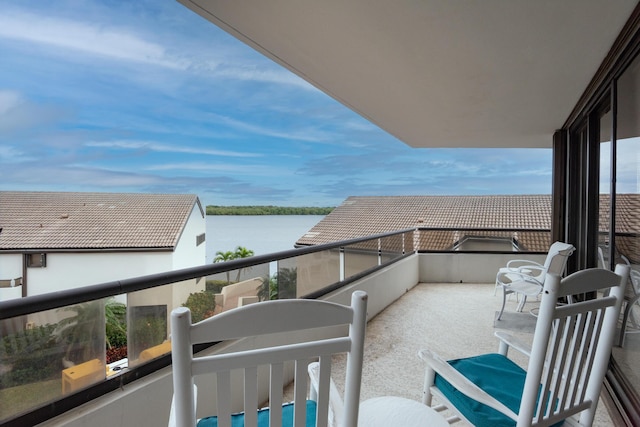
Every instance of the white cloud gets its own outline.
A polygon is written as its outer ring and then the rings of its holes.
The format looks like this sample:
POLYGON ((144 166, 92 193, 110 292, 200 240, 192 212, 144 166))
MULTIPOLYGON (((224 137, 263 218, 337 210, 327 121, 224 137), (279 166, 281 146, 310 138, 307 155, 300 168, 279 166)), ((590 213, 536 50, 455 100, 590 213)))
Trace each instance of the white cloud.
POLYGON ((6 138, 8 133, 20 130, 29 130, 43 123, 48 123, 64 115, 63 109, 45 105, 38 105, 30 102, 18 92, 7 90, 0 90, 0 138, 6 138))
POLYGON ((209 174, 214 173, 223 173, 227 175, 254 176, 267 176, 272 177, 276 175, 293 175, 291 171, 284 170, 281 168, 275 168, 271 165, 251 165, 210 163, 202 162, 184 162, 180 163, 164 163, 145 167, 144 170, 149 171, 168 171, 168 170, 196 172, 205 172, 209 174))
POLYGON ((289 131, 277 130, 245 122, 229 117, 211 113, 210 116, 218 122, 239 130, 255 134, 277 138, 292 140, 319 143, 317 142, 327 143, 335 139, 335 135, 330 134, 313 128, 308 128, 303 130, 289 131))
POLYGON ((213 58, 211 46, 204 45, 195 49, 191 46, 181 46, 167 47, 160 43, 147 40, 130 29, 94 22, 81 22, 74 20, 42 15, 15 10, 3 10, 0 16, 0 38, 17 40, 42 45, 55 47, 67 52, 76 52, 93 56, 99 56, 113 60, 140 63, 176 70, 189 71, 215 78, 220 78, 278 84, 294 86, 308 90, 316 90, 313 86, 294 74, 277 67, 258 66, 251 60, 244 60, 234 55, 236 62, 229 62, 228 57, 213 58))
POLYGON ((262 154, 252 153, 231 151, 192 147, 179 145, 171 145, 152 142, 120 140, 119 141, 97 142, 89 142, 84 145, 91 147, 100 147, 113 149, 132 150, 147 150, 159 152, 167 152, 191 154, 207 155, 237 157, 260 157, 262 154))
POLYGON ((0 17, 0 38, 14 39, 39 44, 53 46, 63 49, 79 51, 86 54, 108 57, 115 60, 142 62, 174 69, 185 69, 189 66, 188 62, 167 55, 165 48, 159 44, 146 41, 125 29, 85 23, 57 18, 46 17, 34 14, 14 11, 5 12, 0 17))
POLYGON ((0 163, 17 163, 29 161, 34 160, 34 158, 27 156, 25 152, 8 145, 0 145, 0 163))
POLYGON ((22 98, 18 92, 12 91, 4 91, 0 90, 0 121, 2 116, 7 114, 11 110, 23 103, 22 98))

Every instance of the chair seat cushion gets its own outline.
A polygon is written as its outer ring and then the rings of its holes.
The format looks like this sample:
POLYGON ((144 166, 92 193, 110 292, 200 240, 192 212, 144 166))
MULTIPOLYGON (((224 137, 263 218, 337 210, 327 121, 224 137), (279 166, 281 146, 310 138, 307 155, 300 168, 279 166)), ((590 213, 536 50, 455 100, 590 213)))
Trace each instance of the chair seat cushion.
MULTIPOLYGON (((282 410, 282 427, 292 427, 293 423, 294 407, 293 403, 283 405, 282 410)), ((315 427, 316 413, 316 401, 308 400, 306 404, 306 427, 315 427)), ((265 408, 258 411, 257 420, 258 427, 269 427, 269 408, 265 408)), ((212 416, 198 420, 197 427, 218 427, 217 416, 212 416)), ((244 427, 244 413, 232 414, 231 427, 244 427)))
MULTIPOLYGON (((499 354, 486 354, 473 357, 448 361, 448 363, 463 375, 487 393, 516 413, 518 413, 527 372, 506 357, 499 354)), ((517 422, 498 411, 474 400, 461 393, 440 376, 436 375, 435 384, 447 399, 476 427, 482 427, 515 426, 517 422)), ((561 426, 564 422, 558 422, 553 427, 561 426)))

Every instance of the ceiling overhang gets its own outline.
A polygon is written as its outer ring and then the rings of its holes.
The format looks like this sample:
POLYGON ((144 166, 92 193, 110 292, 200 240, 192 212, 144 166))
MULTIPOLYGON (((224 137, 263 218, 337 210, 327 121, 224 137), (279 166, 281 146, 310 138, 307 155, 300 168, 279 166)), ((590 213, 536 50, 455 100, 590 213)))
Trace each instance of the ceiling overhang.
POLYGON ((562 126, 598 69, 637 4, 635 0, 506 1, 502 0, 465 1, 437 0, 392 2, 350 1, 179 0, 188 7, 409 145, 415 147, 551 147, 553 132, 562 126))

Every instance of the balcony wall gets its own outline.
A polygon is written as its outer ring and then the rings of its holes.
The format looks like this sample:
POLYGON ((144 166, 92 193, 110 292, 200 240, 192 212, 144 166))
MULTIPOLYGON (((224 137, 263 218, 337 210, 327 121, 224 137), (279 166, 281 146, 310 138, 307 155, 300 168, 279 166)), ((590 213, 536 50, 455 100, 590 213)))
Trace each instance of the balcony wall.
MULTIPOLYGON (((168 367, 127 385, 53 419, 39 425, 42 426, 65 426, 69 427, 94 426, 124 427, 134 425, 140 427, 166 425, 169 415, 172 390, 171 369, 168 367)), ((419 280, 419 263, 423 259, 417 254, 408 257, 331 293, 325 299, 348 305, 352 291, 360 289, 369 293, 368 318, 373 317, 417 284, 419 280)), ((199 395, 200 407, 205 407, 206 403, 213 401, 215 391, 211 385, 199 383, 199 395)), ((212 348, 211 352, 229 351, 246 347, 249 343, 239 342, 227 347, 216 346, 212 348)), ((270 342, 274 340, 286 342, 286 336, 273 337, 269 336, 270 342)), ((264 385, 261 395, 266 400, 266 381, 263 381, 264 385)), ((331 331, 317 331, 318 334, 327 335, 331 331)))
POLYGON ((419 281, 426 283, 495 283, 497 269, 505 266, 508 261, 516 258, 530 260, 540 263, 544 263, 547 254, 536 254, 514 253, 508 254, 470 253, 421 253, 419 263, 419 281))

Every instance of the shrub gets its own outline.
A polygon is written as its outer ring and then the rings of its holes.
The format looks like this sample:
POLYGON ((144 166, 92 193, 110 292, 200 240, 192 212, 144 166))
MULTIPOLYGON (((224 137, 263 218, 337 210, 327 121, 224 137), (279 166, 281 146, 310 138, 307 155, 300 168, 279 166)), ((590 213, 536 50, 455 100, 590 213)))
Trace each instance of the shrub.
POLYGON ((0 342, 0 359, 5 367, 10 369, 0 376, 0 389, 17 386, 28 383, 47 380, 60 375, 60 371, 62 367, 62 359, 65 353, 65 347, 60 345, 53 334, 56 325, 43 325, 30 330, 26 330, 5 336, 0 342))
POLYGON ((207 280, 206 283, 205 287, 206 291, 214 293, 220 293, 223 287, 228 285, 229 284, 225 281, 217 280, 207 280))
POLYGON ((190 309, 193 323, 198 322, 206 318, 213 316, 216 304, 215 303, 215 296, 214 292, 202 291, 197 293, 191 293, 187 299, 187 301, 182 305, 190 309))

